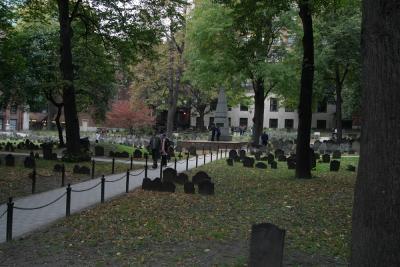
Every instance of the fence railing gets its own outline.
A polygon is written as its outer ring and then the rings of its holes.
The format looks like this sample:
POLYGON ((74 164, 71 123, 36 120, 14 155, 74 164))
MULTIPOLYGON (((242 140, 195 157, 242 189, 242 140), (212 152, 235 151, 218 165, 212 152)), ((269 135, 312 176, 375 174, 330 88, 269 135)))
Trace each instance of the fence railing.
MULTIPOLYGON (((125 192, 128 193, 129 191, 130 178, 131 176, 135 177, 141 175, 144 171, 145 175, 145 178, 148 178, 148 157, 146 154, 145 161, 145 168, 135 173, 129 168, 122 176, 112 180, 107 180, 104 174, 102 176, 99 183, 84 189, 73 189, 69 183, 67 186, 65 192, 53 200, 46 204, 35 207, 23 207, 15 206, 12 196, 8 199, 6 211, 0 212, 0 219, 5 216, 7 216, 6 231, 6 241, 8 242, 12 240, 13 232, 13 220, 14 210, 30 211, 45 208, 52 205, 61 200, 65 197, 65 208, 66 206, 65 216, 69 217, 71 213, 71 205, 72 193, 81 193, 89 191, 101 186, 100 195, 100 202, 104 204, 105 198, 106 183, 114 183, 126 179, 125 186, 125 192)), ((209 157, 211 163, 213 158, 212 150, 210 150, 210 155, 204 154, 201 156, 196 155, 191 160, 188 152, 185 160, 178 161, 176 157, 173 162, 164 166, 160 163, 160 180, 162 177, 164 167, 173 168, 177 171, 177 164, 186 164, 186 172, 189 167, 189 162, 195 161, 195 168, 197 168, 199 159, 203 159, 204 165, 206 162, 206 158, 209 157)), ((32 178, 32 192, 34 192, 36 176, 42 176, 34 169, 32 178)), ((65 177, 65 167, 63 164, 62 173, 62 184, 64 183, 65 177)), ((220 152, 220 158, 222 158, 223 151, 219 147, 216 153, 217 156, 220 152)), ((93 159, 92 164, 92 171, 95 170, 95 162, 93 159)), ((227 148, 225 148, 225 157, 227 154, 227 148)), ((113 158, 113 163, 116 161, 113 158)))

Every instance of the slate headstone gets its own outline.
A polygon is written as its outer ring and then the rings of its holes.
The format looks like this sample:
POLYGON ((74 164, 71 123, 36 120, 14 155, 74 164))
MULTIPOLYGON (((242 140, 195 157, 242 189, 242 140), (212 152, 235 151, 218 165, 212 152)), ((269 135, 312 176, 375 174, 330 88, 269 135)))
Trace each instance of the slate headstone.
POLYGON ((152 190, 152 183, 151 179, 147 178, 144 178, 142 181, 142 189, 145 190, 152 190))
POLYGON ((162 177, 163 182, 169 182, 173 183, 173 182, 177 181, 177 171, 175 169, 171 168, 165 168, 167 169, 163 170, 163 179, 162 177))
POLYGON ((181 184, 186 184, 184 183, 188 182, 189 179, 187 174, 183 173, 179 173, 176 178, 176 183, 181 184))
POLYGON ((51 143, 43 143, 42 145, 43 159, 48 160, 52 160, 53 158, 53 154, 52 156, 53 152, 52 153, 53 144, 51 143))
POLYGON ((348 165, 346 168, 346 170, 352 172, 356 172, 356 167, 352 165, 348 165))
POLYGON ((246 157, 243 160, 243 166, 246 167, 253 168, 254 166, 255 161, 254 158, 246 157))
POLYGON ((325 154, 323 155, 322 156, 322 162, 324 163, 328 163, 332 160, 330 160, 330 155, 329 154, 325 154))
POLYGON ((277 169, 277 162, 276 161, 273 161, 270 163, 271 169, 277 169))
POLYGON ((170 182, 162 182, 161 192, 162 190, 162 192, 166 192, 175 193, 175 191, 176 187, 174 183, 170 182))
POLYGON ((133 154, 133 157, 137 159, 138 159, 142 158, 143 154, 141 150, 140 149, 136 149, 133 154))
POLYGON ((279 161, 279 157, 283 155, 284 157, 284 151, 281 149, 276 149, 274 155, 275 153, 275 158, 278 158, 279 161))
POLYGON ((204 181, 210 181, 211 179, 207 173, 203 171, 200 171, 196 173, 192 178, 192 182, 195 184, 199 184, 203 182, 204 181))
POLYGON ((15 157, 13 155, 9 154, 5 156, 5 166, 14 167, 15 165, 15 157))
POLYGON ((214 183, 208 180, 205 180, 198 184, 198 190, 199 194, 206 195, 213 195, 214 193, 214 183))
POLYGON ((256 160, 258 160, 259 161, 261 157, 262 153, 261 151, 256 151, 254 155, 256 160))
POLYGON ((267 158, 269 164, 271 164, 271 162, 273 162, 275 158, 273 154, 272 153, 268 153, 267 158))
POLYGON ((284 162, 288 160, 287 159, 285 155, 279 155, 278 158, 279 163, 280 162, 284 162))
POLYGON ((245 156, 246 158, 246 151, 242 149, 242 150, 239 151, 239 156, 242 160, 245 156))
POLYGON ((236 155, 237 157, 238 155, 236 150, 230 150, 229 153, 229 158, 235 159, 236 155))
POLYGON ((341 152, 339 150, 335 150, 334 152, 333 150, 332 159, 340 159, 341 157, 341 152))
POLYGON ((334 171, 335 172, 339 171, 340 167, 340 161, 334 160, 333 159, 330 163, 330 171, 334 171))
POLYGON ((233 159, 229 158, 225 160, 228 162, 226 163, 230 166, 233 166, 233 159))
POLYGON ((31 169, 35 168, 35 161, 34 157, 29 156, 25 158, 24 161, 24 166, 25 168, 29 168, 31 169))
POLYGON ((62 172, 62 165, 60 164, 55 164, 53 168, 53 172, 62 172))
POLYGON ((263 162, 257 162, 255 165, 256 168, 263 169, 267 169, 268 168, 267 164, 266 164, 263 162))
POLYGON ((194 194, 195 192, 195 188, 193 183, 191 182, 186 182, 184 185, 184 192, 188 194, 194 194))

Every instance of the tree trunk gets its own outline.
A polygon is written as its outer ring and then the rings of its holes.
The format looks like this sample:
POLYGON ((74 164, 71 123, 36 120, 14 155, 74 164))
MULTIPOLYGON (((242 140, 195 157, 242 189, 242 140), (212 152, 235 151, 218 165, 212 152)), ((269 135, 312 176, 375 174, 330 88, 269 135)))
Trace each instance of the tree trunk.
POLYGON ((75 89, 73 83, 73 70, 72 55, 71 40, 73 35, 71 25, 69 13, 69 0, 58 0, 59 19, 60 27, 60 54, 61 58, 60 65, 62 76, 64 82, 63 87, 62 94, 64 106, 64 112, 66 132, 67 151, 70 156, 78 156, 81 154, 80 149, 80 141, 79 122, 77 114, 75 95, 75 89))
POLYGON ((171 138, 174 126, 175 117, 177 106, 177 95, 175 91, 174 80, 175 80, 174 75, 174 48, 172 40, 170 40, 169 43, 169 82, 168 87, 169 91, 168 100, 168 105, 167 126, 167 136, 171 138))
POLYGON ((60 106, 57 106, 57 114, 55 120, 58 132, 59 138, 59 147, 64 147, 65 145, 63 135, 63 131, 62 126, 60 122, 60 119, 62 111, 63 106, 62 105, 58 105, 60 106))
POLYGON ((205 130, 204 120, 206 105, 201 105, 196 108, 199 114, 199 118, 197 127, 199 131, 201 131, 205 130))
POLYGON ((337 139, 337 143, 341 144, 342 140, 343 131, 342 126, 342 101, 343 103, 342 96, 342 84, 338 65, 336 64, 335 68, 336 92, 336 119, 337 139))
POLYGON ((253 83, 255 95, 254 93, 254 99, 255 105, 253 121, 253 144, 257 145, 261 142, 259 142, 263 129, 264 111, 264 90, 265 92, 264 84, 264 80, 261 78, 257 78, 253 83))
POLYGON ((355 189, 352 226, 351 266, 400 266, 400 159, 400 144, 399 140, 400 132, 400 70, 399 66, 400 56, 400 6, 397 0, 378 1, 374 0, 363 0, 362 42, 362 83, 363 95, 362 102, 363 108, 360 161, 355 189))
POLYGON ((311 178, 310 149, 310 138, 312 114, 312 99, 313 91, 314 69, 314 51, 313 28, 311 9, 308 1, 300 1, 299 5, 301 18, 303 26, 303 57, 301 81, 301 86, 299 108, 298 107, 299 122, 297 135, 296 158, 296 178, 311 178))

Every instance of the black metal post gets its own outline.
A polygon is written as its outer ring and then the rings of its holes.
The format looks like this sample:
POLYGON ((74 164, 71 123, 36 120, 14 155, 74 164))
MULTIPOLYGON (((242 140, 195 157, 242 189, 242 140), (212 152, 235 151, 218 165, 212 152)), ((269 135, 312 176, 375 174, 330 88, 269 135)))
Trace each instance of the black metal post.
POLYGON ((126 175, 126 193, 130 192, 129 191, 129 187, 130 173, 128 168, 126 175))
POLYGON ((203 165, 207 164, 206 163, 206 154, 203 153, 203 165))
POLYGON ((112 174, 114 174, 115 170, 115 157, 113 157, 112 162, 112 174))
POLYGON ((203 148, 203 156, 205 153, 205 147, 203 146, 202 150, 203 148))
POLYGON ((219 146, 217 146, 216 156, 216 160, 218 160, 219 152, 219 146))
POLYGON ((61 187, 64 187, 65 185, 65 166, 66 165, 62 164, 62 172, 61 183, 61 187))
POLYGON ((31 191, 32 189, 32 194, 34 194, 36 189, 36 169, 34 169, 32 173, 32 186, 31 191))
POLYGON ((196 153, 196 169, 198 166, 198 155, 196 153))
POLYGON ((162 181, 162 173, 163 165, 161 161, 160 166, 160 178, 162 181))
POLYGON ((211 149, 210 153, 211 159, 211 163, 212 161, 212 154, 213 156, 212 151, 211 149))
POLYGON ((148 174, 147 176, 148 170, 148 156, 146 153, 145 160, 145 178, 148 178, 148 174))
POLYGON ((223 150, 221 148, 220 153, 220 158, 224 157, 223 156, 223 150))
POLYGON ((189 154, 187 155, 186 164, 186 171, 188 171, 189 158, 189 154))
POLYGON ((14 205, 12 197, 10 197, 8 202, 7 205, 7 218, 6 235, 6 241, 9 242, 12 240, 13 216, 13 211, 14 205))
POLYGON ((177 170, 177 159, 175 156, 174 165, 174 169, 177 170))
POLYGON ((225 157, 227 157, 227 145, 225 148, 225 157))
POLYGON ((101 203, 104 203, 104 199, 105 187, 105 179, 104 174, 101 179, 101 203))
POLYGON ((92 168, 91 173, 92 171, 91 175, 92 173, 92 180, 94 178, 95 172, 95 160, 92 160, 92 168))
POLYGON ((69 183, 66 189, 67 194, 66 195, 66 217, 69 217, 70 215, 71 199, 71 188, 69 183))
POLYGON ((133 168, 133 155, 131 155, 130 160, 130 170, 134 169, 133 168))

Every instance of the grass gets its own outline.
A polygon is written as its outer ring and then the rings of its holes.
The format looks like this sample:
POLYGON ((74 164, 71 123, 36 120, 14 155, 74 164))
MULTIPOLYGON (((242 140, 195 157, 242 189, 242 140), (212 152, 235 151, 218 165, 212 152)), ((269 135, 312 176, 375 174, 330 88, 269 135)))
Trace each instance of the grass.
MULTIPOLYGON (((23 163, 24 157, 16 156, 16 167, 9 167, 5 166, 3 156, 1 156, 3 164, 0 167, 0 203, 3 203, 7 201, 8 197, 20 197, 32 194, 31 193, 32 180, 28 175, 32 173, 32 169, 24 168, 23 163)), ((37 179, 36 184, 36 192, 41 192, 50 190, 61 186, 61 173, 52 172, 55 164, 61 164, 64 162, 58 161, 51 161, 39 159, 36 162, 37 179)), ((73 184, 85 181, 91 179, 91 175, 75 174, 73 173, 73 169, 76 163, 64 163, 65 165, 66 173, 65 184, 69 183, 73 184)), ((112 164, 108 162, 96 162, 95 169, 95 178, 104 175, 112 174, 112 164)), ((115 163, 115 173, 125 172, 131 165, 120 163, 115 163)), ((81 166, 88 166, 91 170, 91 162, 77 163, 81 166)), ((141 167, 139 166, 134 166, 134 169, 141 167)))
POLYGON ((20 257, 25 256, 25 264, 37 264, 66 262, 70 265, 120 266, 155 265, 176 266, 180 265, 193 266, 203 265, 242 266, 247 262, 248 242, 252 223, 271 222, 286 230, 285 251, 285 264, 292 266, 323 266, 333 262, 337 265, 346 264, 349 253, 349 245, 352 204, 355 174, 344 170, 347 164, 357 165, 358 158, 342 158, 340 172, 329 172, 329 164, 319 164, 314 172, 315 178, 307 180, 298 180, 293 178, 294 172, 286 167, 283 163, 279 163, 278 170, 247 169, 238 164, 231 168, 223 161, 217 161, 189 172, 190 176, 200 169, 208 172, 215 184, 215 196, 185 195, 181 186, 177 186, 177 193, 160 193, 137 190, 125 196, 72 216, 52 226, 44 232, 36 233, 27 238, 0 246, 0 254, 12 255, 5 259, 4 264, 22 263, 20 257))

